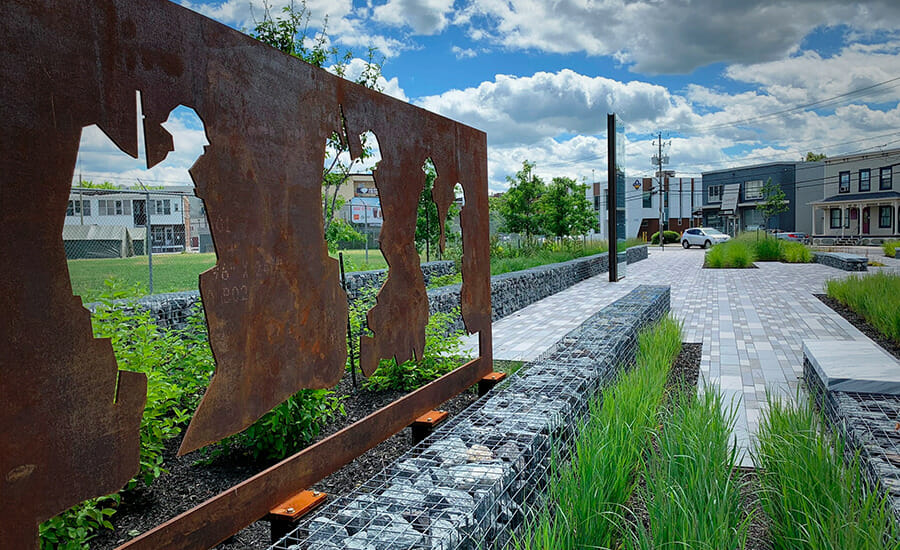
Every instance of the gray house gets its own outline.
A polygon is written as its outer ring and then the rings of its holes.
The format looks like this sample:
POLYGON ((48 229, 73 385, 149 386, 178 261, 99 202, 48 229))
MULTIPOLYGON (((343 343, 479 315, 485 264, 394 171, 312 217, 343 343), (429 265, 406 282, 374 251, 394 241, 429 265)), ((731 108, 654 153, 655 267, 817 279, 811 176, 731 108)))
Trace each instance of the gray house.
POLYGON ((757 207, 763 202, 762 188, 770 180, 780 186, 785 195, 787 211, 769 219, 766 228, 812 233, 812 214, 809 205, 822 197, 822 184, 825 166, 824 162, 775 162, 706 172, 702 173, 702 217, 704 226, 714 227, 733 236, 736 232, 762 228, 765 221, 757 207))

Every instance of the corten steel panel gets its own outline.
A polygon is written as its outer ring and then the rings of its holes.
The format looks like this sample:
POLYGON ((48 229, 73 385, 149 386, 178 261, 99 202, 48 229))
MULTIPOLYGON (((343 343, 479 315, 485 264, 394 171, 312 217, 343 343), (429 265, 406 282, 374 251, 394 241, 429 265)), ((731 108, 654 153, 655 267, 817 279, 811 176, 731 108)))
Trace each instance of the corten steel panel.
POLYGON ((19 0, 0 3, 0 29, 5 37, 0 63, 3 128, 0 132, 0 222, 6 261, 0 269, 3 341, 8 343, 0 367, 0 463, 2 476, 0 548, 33 546, 37 523, 84 498, 114 491, 137 470, 138 423, 145 393, 144 376, 121 372, 116 386, 115 361, 108 343, 92 339, 88 315, 71 292, 60 234, 82 127, 96 123, 127 155, 138 156, 136 93, 140 92, 148 166, 161 162, 172 148, 172 137, 160 126, 178 104, 193 108, 204 123, 209 145, 190 171, 200 197, 204 198, 218 257, 217 265, 200 276, 200 283, 217 370, 181 444, 184 453, 242 430, 300 388, 333 386, 344 373, 347 301, 339 285, 336 261, 328 257, 323 235, 320 191, 325 139, 336 131, 348 136, 352 153, 359 154, 359 133, 374 130, 384 158, 375 179, 386 212, 382 245, 391 273, 369 318, 374 337, 364 342, 366 370, 370 373, 379 358, 421 356, 427 311, 425 290, 412 240, 424 158, 432 158, 440 175, 434 192, 440 212, 446 213, 458 180, 467 198, 461 216, 464 243, 462 313, 467 330, 480 333, 482 358, 378 414, 373 425, 359 428, 289 463, 307 473, 292 478, 277 468, 241 496, 245 510, 196 514, 205 535, 169 541, 169 547, 205 547, 257 518, 309 480, 339 465, 330 448, 363 449, 439 403, 490 370, 490 305, 485 134, 320 71, 199 15, 162 0, 131 1, 19 0))

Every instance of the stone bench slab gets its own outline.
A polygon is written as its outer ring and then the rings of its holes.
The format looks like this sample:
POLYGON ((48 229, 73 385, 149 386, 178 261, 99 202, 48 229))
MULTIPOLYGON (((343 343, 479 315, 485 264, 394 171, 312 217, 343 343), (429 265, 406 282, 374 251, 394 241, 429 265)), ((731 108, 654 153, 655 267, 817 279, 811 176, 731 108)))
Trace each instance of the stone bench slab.
POLYGON ((804 358, 810 363, 826 390, 856 393, 866 393, 900 395, 900 362, 870 340, 842 341, 824 340, 805 340, 803 344, 804 358))

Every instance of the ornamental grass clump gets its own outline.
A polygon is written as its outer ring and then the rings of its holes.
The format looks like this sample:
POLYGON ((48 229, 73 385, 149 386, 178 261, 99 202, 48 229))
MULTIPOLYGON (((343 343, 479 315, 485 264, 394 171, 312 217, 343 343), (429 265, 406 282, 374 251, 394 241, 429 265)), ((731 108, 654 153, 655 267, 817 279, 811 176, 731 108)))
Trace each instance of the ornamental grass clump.
POLYGON ((854 275, 842 280, 838 279, 827 281, 826 290, 828 296, 841 302, 863 317, 881 333, 895 342, 900 343, 900 275, 885 273, 874 273, 869 275, 859 276, 854 275))
POLYGON ((706 262, 705 266, 711 268, 744 268, 751 267, 756 259, 754 248, 749 244, 742 240, 731 240, 713 246, 706 254, 706 262))
POLYGON ((591 401, 588 418, 579 431, 569 463, 560 460, 558 451, 551 467, 551 489, 544 506, 527 522, 522 534, 514 539, 512 546, 518 549, 536 549, 615 548, 621 543, 626 523, 623 519, 626 505, 634 492, 643 455, 649 450, 651 432, 657 424, 667 376, 672 362, 680 350, 681 324, 669 317, 654 327, 640 333, 635 367, 623 375, 615 384, 604 391, 603 398, 591 401))
POLYGON ((886 256, 892 257, 896 257, 895 253, 897 248, 900 248, 900 240, 890 240, 882 243, 882 248, 886 256))
POLYGON ((811 263, 813 259, 812 253, 808 247, 802 243, 798 242, 786 241, 781 244, 781 261, 788 263, 811 263))
POLYGON ((738 465, 737 450, 730 436, 737 410, 733 403, 726 407, 720 392, 708 385, 701 396, 690 390, 674 398, 671 415, 663 425, 644 473, 646 484, 641 496, 646 505, 649 527, 639 523, 634 539, 628 541, 628 548, 644 550, 670 548, 687 548, 731 550, 745 548, 751 517, 743 512, 741 502, 741 483, 735 469, 738 465))
POLYGON ((886 499, 868 485, 863 476, 858 452, 845 464, 845 444, 840 437, 833 438, 824 434, 821 418, 810 402, 800 406, 792 406, 779 399, 768 396, 768 410, 761 423, 753 459, 757 469, 760 486, 760 504, 769 519, 769 531, 774 549, 815 549, 896 550, 900 547, 900 530, 894 522, 886 499))

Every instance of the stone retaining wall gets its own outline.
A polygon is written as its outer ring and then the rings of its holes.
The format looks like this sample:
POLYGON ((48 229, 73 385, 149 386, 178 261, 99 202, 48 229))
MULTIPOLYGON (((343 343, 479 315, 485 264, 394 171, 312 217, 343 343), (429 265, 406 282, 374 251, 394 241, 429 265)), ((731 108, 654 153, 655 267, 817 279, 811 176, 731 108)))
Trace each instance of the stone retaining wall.
MULTIPOLYGON (((493 311, 492 318, 496 320, 504 317, 537 301, 567 288, 585 279, 608 272, 608 255, 605 253, 495 276, 491 277, 493 311)), ((152 295, 136 301, 137 306, 147 308, 162 328, 184 328, 193 307, 200 299, 199 290, 173 293, 152 295)), ((430 311, 449 313, 460 305, 460 283, 428 291, 430 311)), ((381 285, 386 275, 386 270, 347 273, 348 295, 353 299, 358 298, 364 288, 374 288, 381 285)), ((455 272, 454 262, 449 261, 422 263, 426 286, 435 277, 451 274, 455 272)), ((630 264, 648 257, 647 245, 629 248, 626 253, 630 264)), ((464 324, 458 316, 452 330, 461 330, 464 324)), ((93 311, 97 304, 86 304, 87 308, 93 311)), ((123 300, 122 305, 128 305, 132 303, 123 300)))
POLYGON ((397 548, 452 549, 503 548, 512 534, 522 525, 528 508, 541 500, 549 480, 549 472, 554 448, 565 456, 570 450, 578 425, 587 413, 588 404, 616 375, 623 364, 633 361, 639 330, 663 317, 669 309, 670 287, 642 286, 594 315, 521 372, 510 377, 509 384, 493 390, 351 494, 334 500, 302 521, 298 528, 271 548, 281 550, 332 548, 382 550, 397 548))
POLYGON ((860 452, 861 466, 871 486, 887 495, 896 521, 900 523, 900 440, 897 436, 897 422, 900 417, 900 396, 876 394, 852 393, 826 390, 810 361, 804 356, 804 376, 807 386, 832 427, 847 443, 848 458, 856 451, 860 452))
POLYGON ((829 252, 813 251, 813 262, 837 268, 846 271, 858 272, 867 271, 867 258, 852 254, 829 252))

